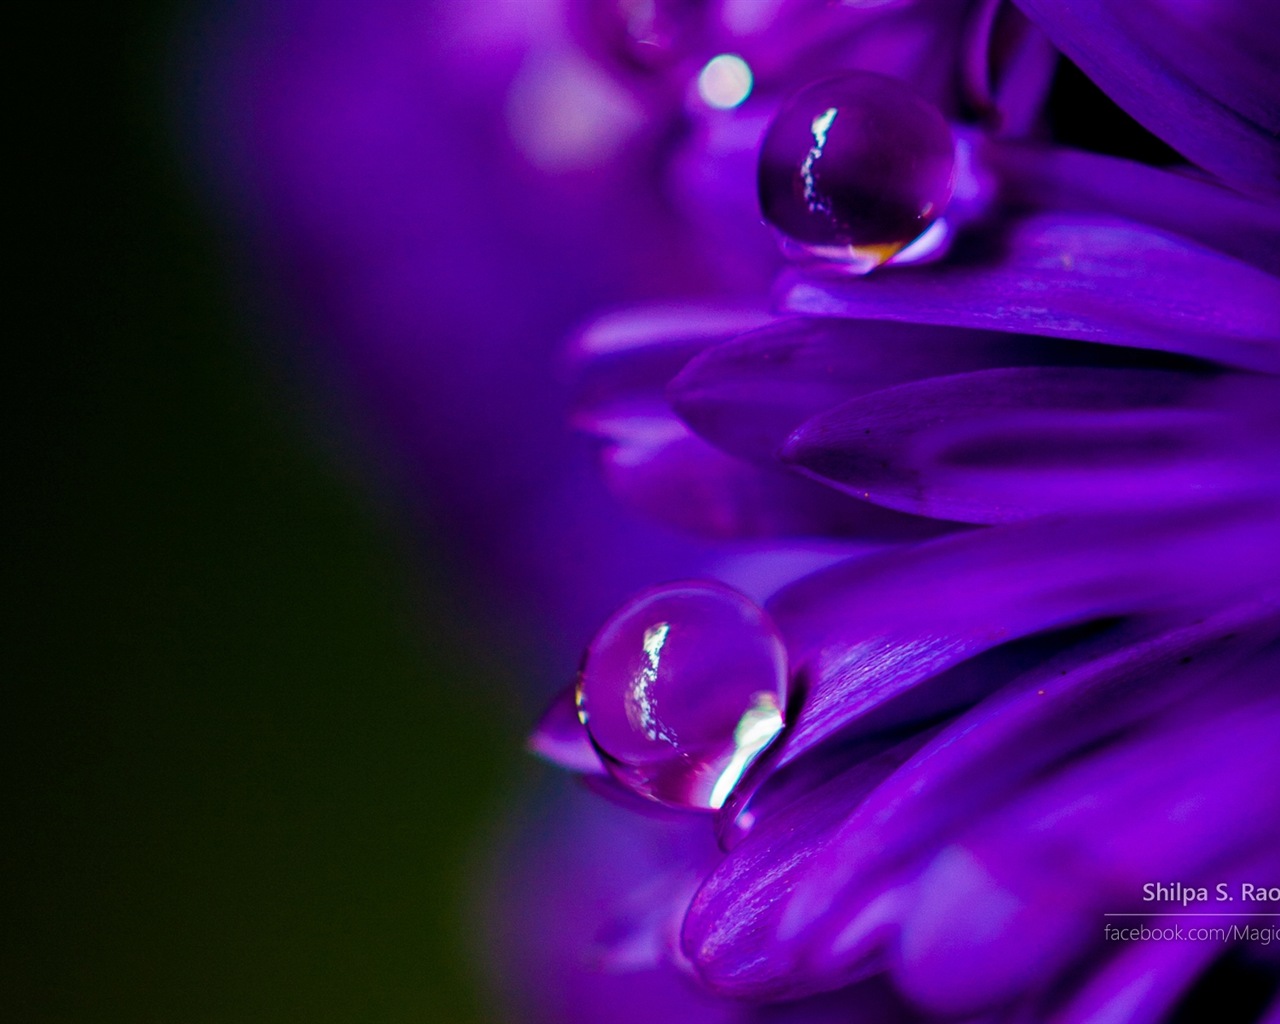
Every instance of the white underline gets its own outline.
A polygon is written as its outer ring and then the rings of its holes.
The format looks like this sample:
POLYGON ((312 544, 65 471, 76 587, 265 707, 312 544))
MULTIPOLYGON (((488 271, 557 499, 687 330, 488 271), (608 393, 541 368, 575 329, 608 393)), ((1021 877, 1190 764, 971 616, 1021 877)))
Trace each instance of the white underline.
POLYGON ((1280 917, 1280 913, 1237 913, 1215 912, 1213 913, 1104 913, 1103 917, 1236 917, 1245 918, 1268 917, 1280 917))

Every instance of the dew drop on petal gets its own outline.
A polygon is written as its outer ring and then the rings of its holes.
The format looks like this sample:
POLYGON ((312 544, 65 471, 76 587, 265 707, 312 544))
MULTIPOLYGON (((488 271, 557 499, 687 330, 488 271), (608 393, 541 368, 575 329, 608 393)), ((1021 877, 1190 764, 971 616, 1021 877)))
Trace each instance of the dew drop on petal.
POLYGON ((779 234, 784 253, 796 259, 823 259, 846 263, 854 272, 865 272, 888 261, 926 231, 943 214, 952 196, 956 148, 950 127, 939 111, 896 79, 858 71, 812 84, 784 103, 767 130, 760 154, 758 185, 762 215, 779 234))
POLYGON ((714 810, 722 806, 745 771, 783 730, 788 685, 786 654, 781 636, 767 613, 746 597, 720 584, 690 581, 658 588, 637 596, 613 616, 596 635, 587 652, 577 690, 578 714, 613 777, 635 792, 669 806, 714 810))

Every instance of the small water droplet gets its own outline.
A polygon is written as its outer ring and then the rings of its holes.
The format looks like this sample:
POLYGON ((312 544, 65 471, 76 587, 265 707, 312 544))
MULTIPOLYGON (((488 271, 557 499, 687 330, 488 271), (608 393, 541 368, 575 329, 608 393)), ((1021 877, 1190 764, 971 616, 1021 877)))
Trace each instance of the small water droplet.
POLYGON ((690 582, 670 585, 640 594, 613 616, 597 634, 588 650, 577 688, 578 713, 609 770, 618 781, 639 794, 669 806, 700 809, 720 809, 742 775, 783 729, 788 689, 786 654, 781 636, 766 612, 740 593, 714 582, 690 582))
POLYGON ((758 183, 762 214, 779 234, 784 254, 793 259, 836 261, 861 274, 888 261, 926 231, 943 214, 952 195, 956 148, 950 128, 940 112, 896 79, 856 71, 810 85, 784 104, 766 132, 760 155, 758 183))

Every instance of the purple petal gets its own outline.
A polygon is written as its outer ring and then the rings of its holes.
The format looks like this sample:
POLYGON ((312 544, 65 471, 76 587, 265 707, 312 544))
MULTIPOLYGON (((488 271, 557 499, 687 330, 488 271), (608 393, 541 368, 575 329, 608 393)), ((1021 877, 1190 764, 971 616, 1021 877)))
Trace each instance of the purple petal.
POLYGON ((1053 1024, 1104 1024, 1108 1021, 1123 1021, 1129 1024, 1160 1024, 1174 1008, 1178 1001, 1204 968, 1220 951, 1210 942, 1155 942, 1133 943, 1099 971, 1065 1009, 1053 1016, 1053 1024))
POLYGON ((785 635, 794 664, 802 664, 823 648, 885 633, 1011 638, 1109 616, 1170 607, 1211 608, 1269 590, 1280 575, 1280 532, 1274 527, 1278 510, 1273 501, 1241 506, 1145 515, 1034 521, 965 533, 840 564, 783 589, 768 604, 785 635))
POLYGON ((604 775, 606 770, 578 716, 574 686, 570 686, 557 695, 527 742, 528 750, 558 766, 579 774, 604 775))
POLYGON ((1178 235, 1257 266, 1273 274, 1280 274, 1280 206, 1248 198, 1209 180, 1097 154, 1021 143, 1001 142, 984 146, 983 158, 1001 178, 1001 202, 1014 209, 1080 212, 1123 217, 1178 235))
POLYGON ((1261 0, 1227 0, 1213 4, 1190 4, 1166 0, 1131 0, 1125 3, 1102 0, 1077 0, 1071 4, 1042 0, 1017 0, 1019 5, 1050 39, 1132 117, 1189 159, 1242 189, 1274 194, 1280 191, 1280 77, 1277 73, 1280 35, 1272 7, 1261 0))
POLYGON ((810 419, 788 440, 782 459, 861 498, 904 512, 974 523, 1008 522, 1053 512, 1093 512, 1207 502, 1276 484, 1280 452, 1271 442, 1275 428, 1258 430, 1257 419, 1275 418, 1280 392, 1268 382, 1216 381, 1163 371, 1052 367, 990 370, 916 382, 859 398, 810 419))
MULTIPOLYGON (((902 920, 913 928, 908 975, 914 995, 934 1003, 953 990, 960 1002, 988 998, 1008 951, 985 973, 970 951, 1000 939, 999 920, 1019 920, 1009 940, 1038 936, 1022 908, 1032 905, 1026 892, 1003 898, 1004 882, 984 882, 986 858, 970 856, 937 865, 934 878, 946 882, 928 900, 913 892, 912 876, 953 830, 982 820, 983 812, 1021 794, 1053 764, 1070 764, 1070 753, 1097 746, 1100 739, 1183 704, 1215 680, 1265 693, 1267 678, 1249 678, 1239 670, 1275 632, 1267 611, 1250 610, 1172 633, 1134 628, 1084 644, 984 703, 945 730, 868 798, 840 777, 765 817, 708 879, 693 903, 682 934, 685 948, 709 984, 735 995, 795 995, 835 986, 885 963, 885 948, 902 920), (956 871, 967 863, 970 894, 986 885, 991 899, 970 909, 1000 915, 967 928, 932 929, 920 914, 936 913, 948 891, 962 889, 956 871), (966 945, 949 953, 973 972, 975 987, 968 992, 934 953, 947 934, 967 936, 966 945), (948 979, 930 987, 912 972, 926 961, 948 979), (1159 678, 1159 688, 1140 685, 1159 678)), ((1066 904, 1063 915, 1041 906, 1040 954, 1060 940, 1069 949, 1079 920, 1066 904)), ((1073 780, 1037 800, 1036 806, 1069 806, 1076 795, 1105 792, 1110 784, 1073 780)), ((1128 773, 1151 783, 1150 764, 1168 764, 1167 739, 1160 739, 1161 754, 1143 748, 1124 756, 1128 773)), ((1191 738, 1211 749, 1230 733, 1227 723, 1197 734, 1199 709, 1193 709, 1191 738)), ((1124 780, 1125 774, 1108 764, 1090 770, 1124 780)), ((1248 846, 1251 830, 1224 831, 1227 843, 1237 836, 1248 846)), ((1210 690, 1200 702, 1216 708, 1223 694, 1210 690)), ((1222 765, 1219 778, 1228 780, 1241 764, 1222 765)), ((1239 755, 1258 768, 1252 748, 1239 755)), ((1005 848, 1019 844, 1002 828, 1005 848)), ((1269 719, 1253 729, 1264 733, 1269 719)))
POLYGON ((779 757, 763 764, 762 778, 747 777, 735 790, 717 817, 717 832, 722 848, 732 850, 749 835, 759 822, 787 813, 788 808, 838 777, 840 792, 852 807, 898 769, 936 734, 937 729, 918 729, 900 742, 875 736, 860 742, 845 742, 821 748, 812 756, 799 756, 809 751, 797 752, 799 744, 788 744, 779 757))
POLYGON ((875 743, 878 737, 919 736, 920 744, 929 723, 941 721, 974 704, 1033 666, 1057 654, 1063 646, 1074 643, 1080 638, 1071 630, 1040 635, 1017 642, 993 633, 966 636, 894 635, 828 645, 803 665, 806 688, 803 704, 776 755, 775 771, 814 751, 818 757, 830 756, 826 745, 833 736, 846 746, 852 741, 875 743))
POLYGON ((698 434, 726 452, 754 462, 772 463, 791 432, 808 418, 855 397, 912 380, 992 367, 1082 361, 1082 350, 1098 349, 1073 343, 982 331, 881 321, 801 318, 782 321, 706 349, 683 368, 666 389, 671 406, 698 434))
POLYGON ((1244 863, 1280 843, 1280 762, 1259 756, 1280 728, 1280 705, 1274 698, 1221 714, 1215 722, 1193 721, 1091 758, 1030 791, 1024 799, 979 825, 968 840, 937 857, 922 878, 913 908, 904 916, 897 979, 909 996, 934 1011, 953 1013, 977 1010, 1007 1001, 1060 969, 1095 942, 1099 916, 1113 907, 1141 909, 1142 884, 1157 877, 1172 877, 1208 887, 1217 882, 1239 883, 1244 863), (984 930, 983 910, 993 904, 1007 907, 996 929, 984 930))
POLYGON ((599 359, 671 346, 677 347, 697 343, 704 344, 762 326, 774 319, 769 313, 751 304, 686 304, 660 304, 632 307, 598 317, 580 331, 570 343, 566 355, 572 365, 577 366, 599 359))
POLYGON ((1029 881, 1025 888, 1013 888, 991 871, 983 856, 987 851, 957 845, 945 847, 929 863, 906 896, 898 942, 900 962, 895 965, 894 978, 914 1002, 934 1013, 959 1015, 993 1009, 1027 992, 1035 992, 1037 980, 1055 976, 1062 965, 1081 953, 1092 923, 1086 909, 1063 898, 1052 873, 1041 887, 1029 881), (1025 965, 1029 960, 1043 963, 1044 971, 1035 978, 1025 978, 1025 965), (1021 986, 1012 991, 1010 977, 1019 978, 1021 986), (975 958, 974 951, 980 949, 987 959, 975 958))
POLYGON ((877 542, 913 540, 950 531, 955 527, 882 509, 848 498, 782 470, 764 470, 730 457, 696 436, 671 414, 657 412, 647 416, 635 413, 610 419, 608 427, 620 436, 603 454, 605 480, 616 499, 645 514, 694 534, 718 538, 745 538, 791 536, 837 536, 877 542))
MULTIPOLYGON (((890 817, 856 814, 865 823, 861 831, 850 829, 851 816, 869 791, 902 763, 902 751, 892 749, 831 775, 813 777, 822 765, 812 759, 791 769, 807 772, 810 790, 784 788, 785 801, 764 800, 761 820, 705 883, 693 902, 682 933, 685 949, 708 985, 739 997, 778 998, 831 987, 882 967, 881 946, 897 913, 896 877, 882 874, 868 880, 866 911, 842 925, 838 950, 812 951, 814 926, 827 918, 831 901, 856 868, 881 858, 886 825, 896 824, 890 817), (796 890, 810 897, 812 908, 800 926, 789 925, 796 890)), ((997 773, 986 785, 1001 781, 1016 789, 1021 777, 997 773)), ((927 822, 949 823, 951 813, 924 818, 927 822)), ((948 755, 951 744, 928 744, 948 755)))
POLYGON ((884 853, 892 854, 896 842, 914 846, 1019 791, 1026 781, 1077 749, 1087 748, 1109 733, 1118 735, 1137 722, 1176 707, 1213 680, 1237 671, 1274 633, 1273 609, 1248 607, 1187 628, 1163 629, 1157 624, 1136 623, 1083 644, 1036 668, 1002 693, 985 702, 947 728, 904 768, 897 778, 879 790, 860 812, 866 819, 883 822, 884 853), (1158 689, 1149 685, 1152 678, 1161 680, 1158 689))
POLYGON ((974 6, 966 34, 968 38, 962 54, 961 69, 962 83, 970 103, 984 113, 993 130, 1018 136, 1028 131, 1040 116, 1042 105, 1050 87, 1059 55, 1041 31, 1029 23, 1018 9, 1000 0, 984 0, 974 6))
MULTIPOLYGON (((1274 625, 1240 643, 1233 629, 1248 628, 1239 618, 1185 631, 1121 653, 1101 673, 1089 666, 1078 681, 1039 671, 1004 708, 978 708, 961 730, 950 730, 859 810, 860 821, 888 821, 879 858, 933 850, 949 825, 977 822, 981 839, 960 850, 967 856, 938 858, 904 918, 903 959, 906 982, 914 997, 935 1009, 972 1009, 1035 985, 1028 972, 1054 973, 1047 968, 1091 940, 1101 911, 1136 909, 1144 879, 1189 873, 1220 855, 1212 851, 1257 849, 1261 833, 1244 820, 1214 822, 1212 810, 1186 807, 1166 820, 1164 806, 1177 807, 1189 788, 1240 818, 1245 805, 1219 791, 1246 787, 1255 772, 1271 773, 1247 747, 1233 764, 1222 763, 1223 740, 1259 711, 1217 719, 1220 705, 1237 706, 1239 696, 1227 694, 1274 625), (1076 768, 1069 752, 1087 751, 1166 710, 1176 725, 1144 743, 1123 745, 1076 768), (941 894, 968 888, 970 902, 985 891, 986 903, 1005 907, 1005 927, 985 933, 960 902, 948 921, 941 920, 941 894), (984 820, 983 805, 1006 794, 1026 797, 984 820), (1057 851, 1025 852, 1057 829, 1057 851), (1187 838, 1187 860, 1181 861, 1173 840, 1179 833, 1187 838), (981 733, 993 725, 1004 739, 987 746, 981 733), (957 771, 956 749, 977 757, 957 771), (1100 806, 1112 818, 1103 824, 1088 821, 1100 806), (1063 860, 1064 848, 1099 847, 1063 860), (1213 777, 1199 768, 1202 759, 1216 759, 1213 777), (1055 763, 1067 765, 1067 771, 1046 784, 1055 763), (1019 873, 1003 870, 1011 859, 1019 873), (1102 876, 1079 878, 1080 870, 1102 876)), ((1264 677, 1245 685, 1257 694, 1267 689, 1264 677)), ((855 913, 865 897, 856 897, 844 914, 855 913)))
MULTIPOLYGON (((947 671, 985 648, 981 640, 926 636, 879 636, 828 647, 804 666, 809 685, 801 710, 780 751, 779 768, 850 724, 894 700, 914 687, 947 671)), ((971 694, 954 690, 949 697, 962 704, 971 694)), ((929 718, 925 711, 913 707, 909 717, 929 718)), ((901 720, 881 724, 893 726, 902 724, 901 720)))
MULTIPOLYGON (((1068 761, 1069 753, 1096 745, 1101 737, 1121 735, 1134 724, 1179 707, 1217 680, 1232 678, 1275 635, 1274 609, 1249 607, 1192 626, 1163 631, 1158 624, 1132 624, 1113 634, 1105 634, 1047 662, 943 731, 859 812, 868 820, 882 822, 883 853, 890 856, 922 843, 1017 793, 1051 764, 1068 761)), ((1257 689, 1255 679, 1236 680, 1238 690, 1257 689)))
POLYGON ((592 322, 573 339, 566 352, 567 369, 575 384, 575 404, 579 419, 589 419, 600 407, 658 394, 687 361, 705 347, 770 322, 772 315, 750 306, 685 304, 681 305, 654 305, 605 315, 592 322))
MULTIPOLYGON (((835 988, 835 984, 815 985, 794 973, 804 947, 803 937, 780 935, 776 926, 789 901, 792 882, 805 874, 815 852, 828 848, 865 789, 841 774, 823 786, 791 802, 760 823, 706 879, 690 905, 681 933, 682 947, 703 980, 712 990, 741 998, 766 999, 793 998, 835 988)), ((875 972, 873 968, 843 976, 846 983, 875 972)))
POLYGON ((1187 241, 1177 240, 1132 223, 1061 216, 1034 216, 1013 224, 1003 238, 972 239, 967 256, 955 251, 952 262, 880 272, 860 278, 792 271, 781 278, 781 304, 785 310, 819 316, 902 321, 1034 334, 1174 352, 1261 370, 1280 371, 1280 279, 1187 241))

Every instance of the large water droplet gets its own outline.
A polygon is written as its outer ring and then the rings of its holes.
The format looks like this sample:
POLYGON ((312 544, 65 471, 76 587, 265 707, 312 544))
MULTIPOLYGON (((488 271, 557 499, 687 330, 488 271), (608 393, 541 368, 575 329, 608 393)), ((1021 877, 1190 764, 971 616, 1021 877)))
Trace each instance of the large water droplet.
POLYGON ((857 272, 865 272, 887 261, 921 235, 941 216, 951 198, 955 157, 952 131, 939 111, 895 79, 857 71, 811 84, 783 105, 767 131, 761 149, 758 182, 761 207, 765 218, 781 235, 784 252, 794 258, 814 258, 841 261, 857 272))
POLYGON ((776 627, 764 611, 740 593, 717 583, 693 582, 670 585, 641 594, 615 614, 596 635, 587 652, 577 691, 578 713, 612 775, 629 788, 655 801, 682 808, 719 809, 745 771, 777 736, 784 725, 788 681, 785 646, 776 627))

